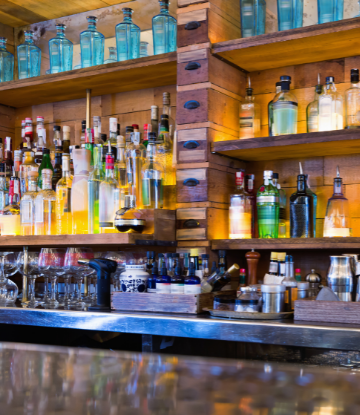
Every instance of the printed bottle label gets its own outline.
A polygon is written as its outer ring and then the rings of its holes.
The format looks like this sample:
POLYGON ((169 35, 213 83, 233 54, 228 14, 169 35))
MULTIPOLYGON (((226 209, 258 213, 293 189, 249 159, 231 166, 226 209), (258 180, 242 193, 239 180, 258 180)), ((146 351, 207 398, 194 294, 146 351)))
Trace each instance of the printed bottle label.
POLYGON ((281 275, 285 275, 285 263, 280 263, 280 273, 281 275))
POLYGON ((190 285, 192 284, 187 284, 185 285, 184 286, 184 294, 200 294, 201 292, 201 286, 200 284, 190 285))
POLYGON ((23 224, 27 223, 31 223, 31 214, 32 202, 29 200, 25 200, 21 202, 21 223, 23 224))
POLYGON ((174 294, 184 294, 184 284, 178 284, 175 283, 171 284, 171 293, 174 294))
POLYGON ((156 293, 161 294, 170 294, 171 292, 171 284, 169 283, 156 283, 156 293))
POLYGON ((152 288, 147 288, 147 292, 150 293, 155 293, 158 291, 156 289, 152 288))
POLYGON ((261 196, 257 197, 257 202, 260 203, 274 203, 278 202, 278 197, 274 196, 261 196))
POLYGON ((278 270, 278 263, 276 262, 270 262, 269 272, 272 273, 273 273, 277 274, 278 270))

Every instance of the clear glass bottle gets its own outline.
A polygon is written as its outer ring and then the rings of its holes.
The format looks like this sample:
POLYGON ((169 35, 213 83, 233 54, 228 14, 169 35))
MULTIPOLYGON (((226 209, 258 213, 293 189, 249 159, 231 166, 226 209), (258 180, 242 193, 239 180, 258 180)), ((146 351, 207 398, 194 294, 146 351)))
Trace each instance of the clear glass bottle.
POLYGON ((82 68, 100 65, 104 63, 104 47, 105 39, 104 35, 97 31, 96 26, 97 18, 93 16, 87 17, 88 23, 88 29, 80 33, 81 60, 82 68))
POLYGON ((99 201, 100 183, 104 181, 105 177, 102 167, 102 161, 103 147, 99 146, 96 153, 95 166, 94 170, 90 173, 88 181, 88 219, 89 223, 88 224, 89 234, 100 234, 99 221, 99 201))
POLYGON ((265 32, 266 10, 266 0, 240 0, 241 22, 241 34, 243 38, 264 34, 265 32))
POLYGON ((13 80, 14 78, 14 55, 8 51, 6 49, 6 45, 7 39, 4 37, 0 37, 0 82, 4 82, 13 80))
POLYGON ((117 54, 116 47, 110 46, 112 47, 108 47, 109 52, 109 56, 108 59, 105 60, 104 63, 105 64, 117 62, 117 54))
POLYGON ((0 214, 9 203, 9 185, 7 177, 7 175, 4 163, 0 163, 0 214))
POLYGON ((236 190, 230 197, 229 217, 230 239, 248 239, 252 238, 252 207, 251 200, 248 194, 244 188, 244 172, 242 171, 240 172, 236 172, 236 190))
POLYGON ((153 17, 152 22, 153 39, 154 51, 154 55, 177 51, 177 20, 169 14, 169 0, 159 0, 160 8, 160 14, 153 17))
POLYGON ((14 192, 14 183, 10 180, 9 197, 9 204, 5 207, 0 216, 1 230, 1 236, 16 236, 21 234, 20 221, 20 199, 18 194, 14 192))
POLYGON ((328 200, 325 219, 324 224, 324 228, 323 237, 347 237, 351 236, 352 232, 351 225, 351 221, 349 213, 349 203, 343 194, 342 183, 342 179, 340 176, 339 167, 337 167, 337 176, 334 180, 334 193, 332 197, 328 200))
POLYGON ((115 163, 115 179, 117 180, 120 191, 120 207, 124 207, 125 197, 129 193, 129 188, 127 180, 127 170, 125 156, 125 138, 122 136, 117 136, 117 159, 115 163))
POLYGON ((66 25, 62 24, 56 24, 56 28, 57 32, 56 36, 49 41, 50 67, 50 73, 57 73, 72 70, 73 62, 73 43, 65 37, 65 33, 66 25))
POLYGON ((34 158, 34 154, 33 152, 28 150, 24 152, 24 160, 20 167, 19 175, 20 179, 20 185, 21 193, 23 194, 29 190, 28 185, 28 174, 30 171, 34 171, 38 172, 39 166, 35 163, 34 158))
POLYGON ((161 164, 157 161, 156 142, 156 133, 149 133, 147 152, 147 157, 142 169, 142 203, 145 208, 156 209, 163 207, 163 184, 164 170, 161 164))
POLYGON ((131 59, 135 59, 140 57, 140 28, 132 22, 132 16, 133 10, 130 8, 123 8, 124 20, 116 26, 115 31, 116 40, 117 56, 117 61, 123 61, 131 59))
POLYGON ((309 177, 306 173, 305 178, 306 176, 306 193, 312 197, 313 209, 313 236, 315 239, 316 235, 316 221, 317 215, 316 217, 317 211, 317 195, 311 190, 309 182, 309 177))
POLYGON ((18 46, 17 47, 18 73, 18 78, 23 79, 38 76, 40 76, 41 62, 41 49, 34 44, 33 35, 33 31, 29 30, 28 31, 24 31, 25 39, 24 43, 18 46))
POLYGON ((134 132, 132 135, 132 143, 128 146, 126 151, 127 173, 128 185, 129 193, 135 197, 138 209, 141 209, 143 205, 142 182, 142 169, 146 159, 146 148, 140 141, 140 132, 134 132))
POLYGON ((145 41, 140 41, 140 57, 147 57, 148 55, 148 45, 149 43, 145 41))
POLYGON ((360 94, 359 69, 351 69, 351 86, 345 93, 345 104, 346 116, 345 121, 347 129, 356 129, 360 128, 360 94))
POLYGON ((284 253, 285 259, 285 277, 281 284, 286 286, 285 299, 285 311, 290 312, 294 310, 294 303, 297 299, 297 282, 294 276, 294 268, 293 257, 290 255, 286 255, 286 257, 284 253))
POLYGON ((226 270, 217 269, 205 280, 201 281, 201 292, 204 293, 216 292, 219 291, 228 284, 230 283, 233 278, 237 278, 239 274, 239 270, 240 268, 238 264, 234 263, 230 268, 226 270))
MULTIPOLYGON (((274 121, 273 114, 273 100, 271 100, 268 105, 268 121, 269 135, 270 137, 273 136, 273 125, 274 121)), ((276 89, 275 96, 281 92, 281 82, 277 82, 276 85, 276 89)))
POLYGON ((72 234, 72 219, 71 202, 71 198, 72 182, 73 178, 70 173, 70 156, 67 154, 62 154, 62 178, 57 182, 56 189, 56 216, 57 234, 61 235, 65 235, 72 234))
POLYGON ((323 91, 323 86, 321 85, 320 74, 318 74, 318 83, 315 87, 315 94, 314 101, 308 104, 306 112, 307 118, 307 131, 308 133, 317 132, 319 131, 319 98, 323 91))
POLYGON ((53 171, 48 168, 42 170, 42 190, 37 193, 35 200, 35 218, 34 235, 57 235, 56 218, 56 193, 52 189, 52 179, 53 171))
POLYGON ((278 238, 286 238, 287 236, 286 210, 287 201, 286 198, 286 193, 282 188, 281 190, 281 185, 278 183, 279 177, 278 173, 273 173, 273 182, 274 186, 278 189, 279 195, 279 227, 278 238))
POLYGON ((112 146, 116 146, 117 142, 117 119, 116 117, 112 117, 110 118, 109 119, 109 141, 110 141, 112 146))
POLYGON ((35 199, 38 193, 37 186, 38 171, 29 171, 27 175, 28 177, 28 189, 22 196, 20 203, 20 217, 21 231, 21 235, 34 235, 35 215, 35 199))
POLYGON ((245 176, 245 191, 248 193, 251 204, 252 214, 252 226, 251 224, 252 230, 252 238, 256 238, 256 225, 255 227, 256 221, 255 223, 256 217, 256 195, 254 189, 254 185, 255 175, 251 174, 249 174, 245 176))
POLYGON ((70 156, 70 126, 63 126, 63 139, 62 143, 63 151, 64 154, 69 154, 70 156))
POLYGON ((244 101, 240 105, 240 139, 246 139, 250 138, 259 137, 261 128, 260 108, 259 104, 255 101, 255 97, 253 95, 253 90, 251 86, 250 76, 248 79, 248 88, 246 88, 246 96, 244 101))
POLYGON ((273 103, 273 115, 274 119, 273 128, 273 135, 276 136, 293 134, 297 134, 298 106, 297 98, 290 92, 290 88, 291 78, 287 76, 281 76, 281 92, 277 94, 274 98, 273 103))
POLYGON ((111 153, 111 149, 110 147, 109 152, 106 156, 106 167, 105 176, 104 180, 100 183, 99 192, 99 225, 100 233, 116 233, 116 230, 114 224, 116 213, 120 207, 119 187, 114 175, 114 158, 111 153))
POLYGON ((320 24, 334 21, 338 21, 343 19, 344 5, 344 0, 318 0, 318 23, 320 24))
MULTIPOLYGON (((164 92, 163 95, 163 100, 162 115, 163 115, 167 116, 168 122, 168 130, 170 137, 171 141, 173 141, 176 128, 176 124, 175 121, 172 116, 171 111, 171 94, 168 92, 164 92)), ((161 126, 161 122, 162 118, 161 118, 158 129, 160 135, 162 124, 161 126)), ((157 119, 158 115, 156 114, 155 118, 157 119)), ((153 130, 151 131, 155 131, 157 130, 153 130)))
POLYGON ((279 222, 279 192, 272 182, 272 171, 264 171, 264 184, 259 189, 257 193, 257 208, 258 226, 259 238, 278 238, 279 222))
POLYGON ((169 116, 164 113, 161 117, 160 130, 159 135, 157 141, 157 159, 162 166, 164 170, 164 180, 163 182, 164 186, 172 186, 176 184, 176 170, 174 165, 173 154, 173 141, 170 135, 169 116))
POLYGON ((54 170, 51 162, 50 155, 50 150, 45 148, 43 150, 43 155, 41 163, 38 170, 39 175, 38 178, 38 189, 39 191, 43 189, 42 184, 42 171, 45 169, 49 169, 53 171, 54 170))
POLYGON ((314 236, 313 229, 313 202, 311 196, 307 194, 306 189, 306 177, 303 173, 297 176, 297 189, 296 193, 292 194, 289 199, 290 203, 290 238, 311 238, 314 236))
MULTIPOLYGON (((135 197, 131 195, 127 195, 125 198, 125 207, 116 212, 115 220, 114 223, 117 230, 122 233, 142 233, 145 227, 146 221, 142 216, 142 211, 136 208, 136 201, 135 197)), ((161 266, 159 263, 159 269, 161 266)), ((158 257, 160 258, 161 253, 158 257)))
POLYGON ((298 28, 303 26, 303 0, 277 0, 278 20, 278 31, 293 29, 298 28))
POLYGON ((321 95, 319 97, 319 131, 326 131, 339 130, 343 129, 343 99, 342 95, 338 92, 335 85, 335 78, 331 76, 326 78, 326 84, 321 95))

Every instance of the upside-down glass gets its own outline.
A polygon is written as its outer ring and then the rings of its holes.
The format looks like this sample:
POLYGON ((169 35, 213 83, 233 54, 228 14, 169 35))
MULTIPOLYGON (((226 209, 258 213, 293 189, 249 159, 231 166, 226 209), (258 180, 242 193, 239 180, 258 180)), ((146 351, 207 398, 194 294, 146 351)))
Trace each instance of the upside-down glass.
POLYGON ((13 252, 1 252, 0 255, 1 262, 0 285, 0 305, 5 306, 13 305, 17 298, 18 292, 18 288, 16 284, 12 281, 8 279, 9 276, 14 275, 17 271, 16 258, 13 252))
POLYGON ((28 252, 28 269, 27 274, 24 274, 24 253, 20 252, 17 257, 16 264, 17 262, 17 269, 21 274, 26 276, 29 282, 29 292, 30 300, 24 303, 29 307, 34 308, 42 302, 35 298, 35 281, 41 274, 38 268, 39 256, 39 252, 28 252))
MULTIPOLYGON (((114 291, 120 291, 120 276, 123 271, 125 271, 126 262, 127 258, 125 252, 118 251, 107 251, 101 255, 101 258, 115 261, 118 265, 116 271, 113 276, 113 283, 114 291)), ((96 294, 95 292, 95 296, 96 298, 96 294)))

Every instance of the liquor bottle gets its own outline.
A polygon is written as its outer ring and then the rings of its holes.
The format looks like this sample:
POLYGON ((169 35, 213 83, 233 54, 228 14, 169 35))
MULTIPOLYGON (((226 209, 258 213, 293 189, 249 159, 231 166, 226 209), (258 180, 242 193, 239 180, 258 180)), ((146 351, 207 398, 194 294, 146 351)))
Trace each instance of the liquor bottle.
POLYGON ((237 294, 238 296, 241 292, 241 287, 243 287, 247 286, 246 281, 246 269, 240 269, 239 276, 239 282, 237 290, 237 294))
POLYGON ((147 150, 145 146, 140 142, 140 132, 136 131, 132 134, 132 142, 127 148, 126 153, 127 169, 127 173, 128 185, 129 193, 135 196, 138 209, 140 209, 143 205, 142 185, 141 187, 142 180, 142 169, 144 165, 146 158, 146 154, 147 150))
POLYGON ((359 69, 351 69, 351 86, 345 93, 345 104, 346 116, 345 121, 347 129, 355 129, 360 128, 360 94, 359 69))
POLYGON ((246 88, 246 96, 244 100, 240 105, 240 139, 245 139, 252 138, 260 136, 260 108, 259 104, 255 101, 255 97, 253 95, 253 89, 251 88, 251 84, 250 77, 248 77, 248 88, 246 88))
POLYGON ((52 189, 52 180, 53 170, 45 167, 42 171, 42 190, 37 193, 35 200, 35 214, 34 235, 57 235, 56 222, 56 213, 55 209, 56 203, 56 193, 52 189))
POLYGON ((148 55, 148 45, 149 43, 145 41, 140 41, 140 57, 147 57, 148 55))
POLYGON ((286 257, 286 253, 282 252, 279 252, 278 254, 277 252, 278 270, 278 276, 285 278, 286 274, 286 261, 285 263, 286 257))
MULTIPOLYGON (((36 132, 37 138, 40 134, 41 135, 43 142, 44 146, 46 142, 46 132, 44 124, 44 117, 42 116, 37 116, 36 121, 36 132)), ((33 142, 33 132, 32 119, 30 118, 26 118, 25 121, 25 136, 27 139, 28 144, 33 142), (29 136, 30 140, 28 138, 29 136)))
POLYGON ((117 142, 117 118, 115 117, 111 117, 109 120, 109 141, 112 143, 110 144, 116 146, 117 142))
MULTIPOLYGON (((176 127, 174 119, 172 118, 171 111, 171 96, 169 92, 164 92, 163 95, 163 100, 162 115, 167 115, 168 125, 168 130, 170 137, 171 140, 173 140, 176 127)), ((161 126, 161 122, 160 121, 159 128, 159 133, 160 135, 162 124, 161 126)), ((153 130, 151 131, 155 131, 157 130, 153 130)))
POLYGON ((14 168, 18 178, 19 175, 20 167, 22 159, 22 151, 20 150, 15 150, 14 153, 14 168))
POLYGON ((22 196, 20 203, 20 217, 21 231, 21 235, 34 235, 35 215, 35 199, 38 193, 37 187, 38 171, 30 171, 27 173, 28 185, 28 189, 22 196))
POLYGON ((278 238, 279 218, 279 192, 272 182, 272 171, 264 171, 264 184, 259 189, 257 195, 257 208, 258 226, 259 238, 278 238))
POLYGON ((4 37, 0 37, 0 59, 2 63, 0 69, 0 82, 4 82, 13 80, 14 78, 14 55, 8 51, 6 49, 6 45, 7 39, 4 37))
POLYGON ((316 235, 316 225, 317 201, 317 196, 311 189, 309 183, 309 178, 307 174, 305 175, 306 179, 306 193, 312 197, 313 209, 313 236, 315 239, 316 235))
POLYGON ((96 144, 100 143, 99 138, 100 140, 101 132, 101 117, 99 116, 93 116, 93 131, 94 143, 96 144))
POLYGON ((40 76, 41 60, 41 49, 34 44, 33 35, 33 31, 29 30, 24 31, 25 39, 24 43, 18 46, 17 47, 18 73, 18 78, 23 79, 38 76, 40 76))
POLYGON ((281 92, 277 94, 274 98, 273 103, 273 116, 274 120, 272 128, 272 132, 274 136, 286 135, 291 134, 296 134, 297 132, 298 104, 297 99, 290 91, 291 78, 287 76, 281 76, 281 92))
POLYGON ((103 64, 104 60, 104 35, 97 31, 96 26, 97 18, 93 16, 87 16, 88 24, 88 29, 80 33, 81 60, 82 68, 94 66, 103 64))
POLYGON ((339 167, 337 167, 337 176, 334 180, 334 193, 332 197, 328 200, 325 219, 324 224, 324 228, 323 237, 347 237, 351 236, 352 231, 350 223, 349 208, 349 204, 348 200, 344 197, 343 193, 342 184, 342 179, 340 176, 339 167))
POLYGON ((314 236, 313 229, 313 202, 311 196, 307 194, 306 189, 306 176, 301 172, 297 177, 297 191, 290 196, 290 238, 311 238, 314 236))
MULTIPOLYGON (((274 121, 273 112, 273 100, 271 100, 268 105, 268 120, 269 136, 273 136, 273 125, 274 121)), ((281 82, 277 82, 276 85, 275 96, 281 92, 281 82)))
POLYGON ((63 152, 65 154, 70 154, 70 126, 63 126, 63 142, 62 140, 63 152))
POLYGON ((290 312, 294 310, 294 301, 297 300, 297 282, 294 277, 293 268, 293 260, 291 255, 287 255, 285 259, 285 277, 281 283, 286 286, 285 297, 285 311, 290 312))
POLYGON ((4 159, 3 163, 5 164, 7 174, 9 174, 10 175, 12 171, 14 165, 12 155, 12 141, 11 137, 6 137, 5 140, 5 144, 4 159))
MULTIPOLYGON (((116 214, 114 223, 117 230, 122 233, 142 233, 145 227, 146 221, 141 217, 143 216, 142 211, 136 208, 136 201, 135 197, 131 195, 127 195, 125 198, 125 206, 117 211, 116 214)), ((161 268, 160 264, 158 268, 161 268)))
POLYGON ((94 166, 94 139, 92 131, 92 129, 88 128, 86 133, 85 144, 85 149, 90 151, 91 154, 90 159, 90 171, 92 171, 94 166))
POLYGON ((4 208, 0 217, 1 233, 2 236, 16 236, 21 234, 20 223, 20 199, 18 194, 14 192, 14 182, 10 179, 9 188, 9 204, 4 208))
POLYGON ((286 212, 286 207, 287 203, 286 198, 286 193, 282 188, 281 190, 281 186, 278 182, 279 177, 278 173, 273 173, 273 182, 274 186, 278 189, 279 193, 279 227, 278 238, 286 238, 287 236, 286 212))
POLYGON ((169 14, 169 0, 159 0, 160 8, 160 14, 153 17, 152 22, 153 39, 154 51, 154 55, 156 55, 176 51, 177 45, 177 20, 169 14))
POLYGON ((251 200, 248 194, 244 189, 244 172, 242 171, 240 172, 236 172, 236 190, 230 197, 229 217, 230 239, 252 239, 252 207, 251 200))
POLYGON ((170 135, 169 120, 168 114, 161 115, 160 130, 156 145, 157 157, 158 162, 160 163, 164 170, 164 178, 163 182, 164 186, 174 186, 176 183, 176 172, 175 167, 173 163, 173 142, 170 135))
POLYGON ((209 254, 202 254, 202 263, 200 268, 202 272, 202 278, 206 278, 205 279, 209 276, 209 254))
POLYGON ((108 48, 109 52, 109 56, 108 59, 105 60, 104 63, 105 64, 117 62, 117 54, 116 47, 111 47, 113 46, 109 47, 108 48))
POLYGON ((56 24, 56 28, 57 32, 56 36, 49 41, 50 67, 50 74, 57 73, 72 70, 73 62, 73 43, 65 37, 65 33, 66 25, 62 24, 56 24))
POLYGON ((173 274, 171 278, 171 294, 184 294, 184 279, 182 274, 182 270, 179 264, 176 264, 173 274))
POLYGON ((344 4, 344 0, 318 0, 318 24, 320 24, 334 21, 338 21, 343 19, 344 4))
POLYGON ((25 151, 24 154, 24 160, 20 167, 19 173, 21 194, 22 193, 23 194, 29 190, 28 185, 28 174, 30 171, 34 171, 38 172, 39 167, 34 161, 34 153, 31 151, 25 151))
POLYGON ((71 202, 73 234, 88 234, 88 182, 90 167, 90 162, 91 152, 85 149, 72 149, 72 155, 74 167, 74 173, 72 185, 71 202))
POLYGON ((156 133, 152 132, 149 135, 149 143, 147 149, 147 157, 142 169, 142 203, 145 208, 154 209, 163 208, 163 183, 164 171, 162 166, 156 159, 157 154, 156 151, 156 133))
POLYGON ((106 167, 105 176, 104 180, 100 183, 99 190, 99 223, 100 233, 116 233, 116 230, 114 224, 116 213, 120 207, 119 200, 119 190, 118 183, 114 176, 114 158, 111 153, 111 149, 109 145, 109 151, 106 157, 106 167))
POLYGON ((160 275, 159 274, 156 280, 156 294, 170 294, 171 292, 171 278, 167 273, 167 269, 165 263, 163 263, 161 268, 160 275))
POLYGON ((307 115, 307 132, 318 132, 319 130, 319 98, 323 91, 323 86, 321 85, 320 74, 318 74, 318 83, 315 87, 315 94, 314 101, 308 104, 306 113, 307 115))
POLYGON ((239 265, 235 263, 228 270, 224 271, 217 269, 214 273, 209 276, 207 280, 203 280, 201 283, 201 292, 206 293, 220 291, 224 287, 231 282, 232 278, 237 278, 240 269, 239 265))
POLYGON ((70 173, 70 156, 67 154, 62 154, 62 178, 57 182, 56 189, 56 216, 57 234, 62 235, 72 234, 72 220, 71 203, 72 177, 70 173))
POLYGON ((9 203, 9 184, 7 179, 7 175, 4 163, 0 163, 0 214, 9 203))
POLYGON ((117 180, 120 191, 120 207, 124 207, 125 196, 127 195, 129 190, 128 186, 127 177, 127 170, 125 158, 125 140, 123 136, 117 136, 117 159, 115 163, 115 179, 117 180))
POLYGON ((298 28, 303 26, 303 0, 277 0, 278 18, 278 31, 293 29, 298 28))
POLYGON ((37 139, 36 148, 34 159, 34 162, 39 166, 41 165, 43 157, 43 152, 45 148, 44 140, 43 139, 43 135, 45 131, 46 130, 40 129, 37 135, 38 135, 37 139))
POLYGON ((256 195, 254 191, 254 185, 255 175, 251 174, 249 174, 245 176, 245 191, 248 193, 251 204, 252 217, 251 226, 251 230, 252 238, 256 238, 256 225, 255 227, 256 221, 255 222, 256 216, 256 195))
POLYGON ((54 169, 53 168, 50 157, 50 150, 45 148, 43 150, 43 154, 42 161, 39 167, 38 172, 39 173, 38 178, 38 187, 39 191, 43 189, 42 184, 42 171, 45 169, 49 169, 53 172, 54 169))
POLYGON ((99 146, 94 154, 95 154, 95 166, 92 172, 90 173, 88 181, 88 230, 89 234, 96 234, 100 233, 99 222, 99 198, 100 184, 105 178, 105 174, 102 167, 102 159, 103 147, 99 146))
POLYGON ((218 264, 220 271, 220 272, 224 273, 226 271, 227 267, 226 250, 219 250, 218 256, 219 254, 219 260, 218 264))
POLYGON ((276 252, 271 252, 269 268, 269 272, 268 273, 269 275, 278 276, 279 270, 278 257, 278 253, 276 252))
POLYGON ((189 269, 189 274, 187 278, 185 279, 184 284, 184 294, 192 295, 197 294, 201 294, 202 290, 202 288, 201 281, 199 277, 195 275, 195 267, 194 263, 190 262, 189 269))
POLYGON ((326 131, 339 130, 343 129, 343 99, 342 95, 338 92, 334 83, 335 79, 331 76, 326 78, 326 84, 321 95, 319 97, 319 131, 326 131))
POLYGON ((241 34, 243 38, 249 37, 257 35, 264 34, 265 32, 266 8, 266 0, 240 0, 241 22, 241 34))
POLYGON ((86 120, 82 120, 81 127, 81 132, 80 145, 85 144, 86 136, 86 120))
POLYGON ((151 129, 147 131, 150 132, 157 132, 158 130, 159 123, 158 120, 158 115, 159 111, 158 106, 154 105, 152 106, 151 107, 151 129))
POLYGON ((152 268, 150 272, 149 273, 149 277, 147 283, 147 292, 150 293, 156 293, 156 281, 158 277, 158 269, 157 264, 155 261, 152 265, 152 268))
POLYGON ((150 275, 152 268, 154 262, 155 264, 156 255, 155 251, 147 251, 146 256, 147 260, 146 261, 145 269, 150 275))
POLYGON ((117 57, 117 61, 123 61, 131 59, 135 59, 140 57, 140 28, 132 22, 132 16, 133 10, 130 8, 123 8, 122 10, 124 17, 123 22, 116 25, 115 32, 116 39, 117 57))
POLYGON ((56 191, 56 188, 57 184, 62 177, 63 177, 62 162, 62 157, 63 153, 59 151, 55 153, 55 162, 53 170, 52 185, 53 190, 56 191))

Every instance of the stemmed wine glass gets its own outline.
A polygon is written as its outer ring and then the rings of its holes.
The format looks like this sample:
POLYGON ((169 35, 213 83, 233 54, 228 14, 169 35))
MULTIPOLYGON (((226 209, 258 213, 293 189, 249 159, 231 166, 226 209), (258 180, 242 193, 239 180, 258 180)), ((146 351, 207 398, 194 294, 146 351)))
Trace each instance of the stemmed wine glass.
POLYGON ((39 252, 28 252, 28 269, 27 274, 24 274, 24 253, 20 252, 17 257, 17 269, 21 274, 26 276, 30 284, 29 289, 30 300, 24 303, 29 307, 34 308, 43 302, 35 298, 35 279, 42 275, 39 270, 39 264, 38 266, 39 258, 39 252))
POLYGON ((16 284, 12 281, 7 278, 13 275, 17 272, 17 267, 15 254, 12 252, 0 252, 1 263, 0 276, 0 305, 6 305, 4 306, 13 305, 16 301, 18 293, 18 288, 16 284))

